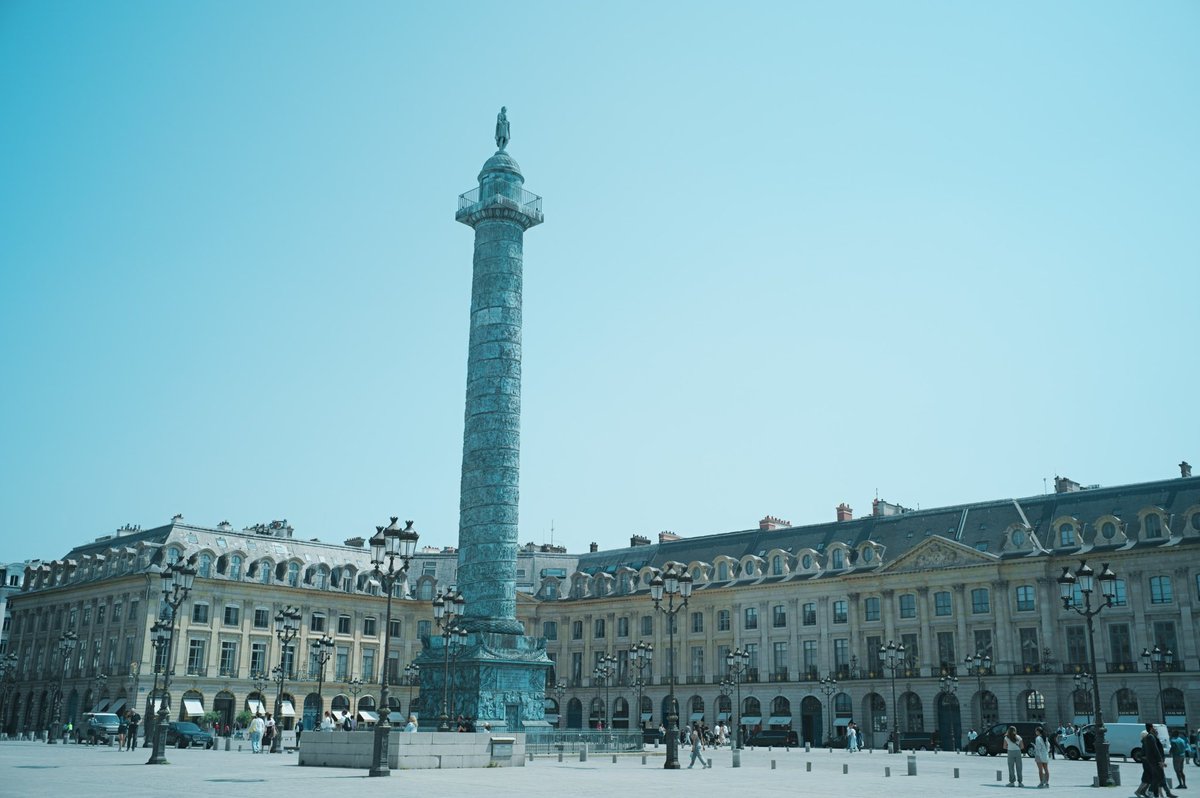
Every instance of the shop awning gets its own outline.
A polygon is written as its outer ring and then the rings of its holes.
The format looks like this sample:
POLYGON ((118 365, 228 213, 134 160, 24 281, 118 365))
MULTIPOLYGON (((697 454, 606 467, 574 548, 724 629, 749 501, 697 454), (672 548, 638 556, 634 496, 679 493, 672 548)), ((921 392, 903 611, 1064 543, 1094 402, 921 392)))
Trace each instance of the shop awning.
POLYGON ((247 708, 251 713, 258 714, 263 712, 263 706, 262 702, 256 699, 248 698, 246 702, 247 708))
POLYGON ((768 725, 772 726, 779 725, 790 725, 792 722, 792 716, 771 716, 768 720, 768 725))
POLYGON ((119 712, 123 708, 126 703, 126 699, 120 698, 115 701, 109 709, 108 711, 115 713, 119 712))
POLYGON ((104 712, 109 703, 110 699, 102 699, 93 707, 92 712, 104 712))
POLYGON ((162 708, 165 700, 161 697, 152 699, 153 711, 157 714, 162 708))
POLYGON ((346 717, 348 713, 342 710, 335 709, 330 711, 332 715, 339 723, 346 717))
POLYGON ((202 716, 204 713, 204 709, 202 703, 197 699, 185 697, 183 700, 184 709, 189 716, 202 716))
POLYGON ((295 717, 296 714, 294 706, 291 700, 284 699, 281 704, 281 715, 285 717, 295 717))
POLYGON ((730 713, 722 711, 724 712, 719 712, 717 717, 717 721, 724 721, 729 719, 730 713))
POLYGON ((643 723, 649 720, 652 716, 652 712, 642 712, 641 715, 641 720, 643 723))
POLYGON ((702 720, 704 716, 704 712, 693 712, 689 717, 689 722, 694 722, 702 720))
POLYGON ((388 722, 394 725, 401 724, 407 724, 407 719, 401 712, 393 711, 389 711, 388 722))
POLYGON ((742 725, 749 726, 753 726, 761 723, 763 717, 759 716, 742 716, 741 721, 742 725))
POLYGON ((376 712, 367 710, 358 710, 358 720, 370 723, 376 723, 379 721, 379 717, 376 712))

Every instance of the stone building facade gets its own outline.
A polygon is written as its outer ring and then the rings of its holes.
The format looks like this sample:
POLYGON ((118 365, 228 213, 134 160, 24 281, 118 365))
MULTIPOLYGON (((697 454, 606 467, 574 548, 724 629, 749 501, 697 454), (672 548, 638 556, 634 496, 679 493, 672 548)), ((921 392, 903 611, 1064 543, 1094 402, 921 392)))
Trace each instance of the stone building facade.
MULTIPOLYGON (((1085 620, 1060 602, 1056 579, 1064 567, 1109 564, 1120 580, 1115 605, 1096 616, 1095 645, 1105 719, 1200 724, 1200 693, 1197 609, 1200 604, 1200 481, 1185 467, 1179 479, 1090 490, 1061 479, 1054 494, 913 511, 880 500, 860 519, 842 504, 831 523, 795 527, 770 516, 751 529, 693 538, 633 536, 630 546, 574 554, 526 544, 518 553, 518 615, 529 635, 542 636, 555 666, 548 679, 547 718, 562 727, 658 725, 669 693, 670 637, 665 616, 652 610, 648 581, 669 564, 690 572, 696 586, 688 607, 675 618, 676 695, 683 720, 741 719, 746 726, 792 726, 807 740, 822 741, 854 719, 877 746, 891 728, 950 747, 970 728, 1017 720, 1089 721, 1092 703, 1073 678, 1089 668, 1085 620), (752 655, 739 687, 722 691, 726 653, 737 648, 752 655), (1175 655, 1168 671, 1149 672, 1140 653, 1157 645, 1175 655), (894 675, 879 662, 879 648, 891 641, 904 645, 906 655, 894 675), (655 657, 639 674, 629 653, 640 641, 654 645, 655 657), (606 653, 616 657, 616 674, 606 682, 593 678, 594 666, 606 653), (990 669, 967 669, 965 658, 990 656, 990 669), (838 679, 828 696, 820 689, 823 676, 838 679)), ((69 628, 81 638, 65 669, 66 716, 137 697, 143 715, 150 705, 155 654, 147 639, 158 610, 157 569, 164 563, 193 555, 200 570, 192 595, 181 610, 172 692, 185 715, 217 710, 225 719, 259 701, 273 709, 279 685, 258 688, 250 674, 275 667, 280 658, 270 619, 285 606, 299 607, 304 621, 287 663, 285 725, 322 707, 374 712, 380 668, 390 662, 396 711, 407 711, 413 698, 402 676, 431 630, 430 599, 456 579, 457 554, 452 548, 419 551, 393 605, 393 650, 382 653, 384 600, 369 574, 368 552, 356 539, 340 545, 296 540, 284 522, 235 532, 227 524, 205 529, 179 520, 153 530, 127 529, 25 570, 21 593, 13 597, 9 649, 18 655, 16 690, 0 711, 0 727, 9 732, 45 729, 62 669, 57 640, 69 628), (310 643, 326 633, 336 641, 319 704, 310 643), (356 696, 346 682, 355 676, 366 682, 356 696)))

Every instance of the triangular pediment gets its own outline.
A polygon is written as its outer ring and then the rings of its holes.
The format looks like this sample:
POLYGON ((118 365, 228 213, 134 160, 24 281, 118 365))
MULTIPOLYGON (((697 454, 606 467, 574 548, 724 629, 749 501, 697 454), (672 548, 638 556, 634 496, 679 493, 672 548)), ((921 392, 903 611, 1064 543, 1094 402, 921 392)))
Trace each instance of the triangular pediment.
POLYGON ((948 567, 956 567, 996 563, 1001 559, 997 555, 979 551, 963 544, 935 535, 923 541, 904 554, 883 567, 880 571, 893 573, 897 572, 933 570, 948 567))

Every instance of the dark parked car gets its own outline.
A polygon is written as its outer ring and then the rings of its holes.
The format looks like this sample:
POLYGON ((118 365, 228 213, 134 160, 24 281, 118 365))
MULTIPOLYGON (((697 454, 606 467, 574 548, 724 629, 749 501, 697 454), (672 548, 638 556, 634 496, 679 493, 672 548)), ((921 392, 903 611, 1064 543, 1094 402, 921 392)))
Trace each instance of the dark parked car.
POLYGON ((649 728, 647 727, 642 730, 643 743, 648 744, 661 743, 665 743, 664 735, 660 732, 658 728, 649 728))
POLYGON ((120 724, 118 716, 112 713, 86 713, 74 729, 74 736, 76 743, 102 744, 111 745, 116 738, 120 724))
POLYGON ((1043 724, 1032 722, 1015 722, 1010 724, 1006 723, 994 724, 977 737, 970 745, 972 750, 980 756, 990 755, 996 756, 1004 752, 1003 740, 1009 726, 1014 726, 1022 740, 1022 752, 1032 757, 1032 745, 1035 730, 1043 724))
POLYGON ((800 747, 798 733, 794 730, 761 730, 750 736, 745 743, 745 747, 800 747))
POLYGON ((170 723, 167 730, 166 745, 174 745, 180 748, 186 748, 194 745, 202 746, 206 749, 212 748, 214 744, 214 738, 212 734, 203 730, 194 723, 184 721, 170 723))

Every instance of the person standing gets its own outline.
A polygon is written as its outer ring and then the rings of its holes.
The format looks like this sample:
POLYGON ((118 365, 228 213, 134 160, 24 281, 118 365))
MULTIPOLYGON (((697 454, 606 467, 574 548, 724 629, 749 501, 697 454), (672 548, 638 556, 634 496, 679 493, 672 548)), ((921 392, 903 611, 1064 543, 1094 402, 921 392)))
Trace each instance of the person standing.
POLYGON ((851 753, 857 752, 859 748, 858 739, 858 729, 857 724, 852 721, 849 723, 846 731, 848 752, 851 753))
POLYGON ((325 711, 320 724, 320 731, 333 731, 335 727, 332 717, 329 711, 325 711))
POLYGON ((1006 753, 1008 769, 1008 787, 1023 786, 1023 770, 1022 755, 1023 740, 1017 733, 1015 726, 1010 726, 1007 731, 1003 740, 1003 748, 1006 753))
POLYGON ((262 740, 262 746, 269 752, 272 746, 275 735, 277 731, 275 719, 269 711, 265 717, 264 724, 265 728, 262 740))
POLYGON ((691 769, 698 758, 703 768, 710 768, 712 763, 711 759, 706 761, 702 754, 703 748, 703 742, 701 733, 698 724, 694 724, 690 733, 691 759, 688 768, 691 769))
POLYGON ((418 731, 417 718, 413 715, 410 714, 406 725, 404 731, 410 733, 414 733, 418 731))
POLYGON ((130 709, 129 720, 129 731, 127 737, 127 750, 132 750, 136 749, 137 745, 138 730, 141 718, 140 714, 130 709))
POLYGON ((1048 764, 1051 754, 1051 744, 1043 727, 1037 727, 1033 743, 1034 751, 1034 757, 1038 772, 1039 778, 1038 788, 1049 788, 1049 775, 1048 764))
POLYGON ((262 741, 266 726, 261 713, 256 713, 254 719, 249 724, 252 753, 261 753, 262 741))
POLYGON ((1191 750, 1183 729, 1176 729, 1174 734, 1170 738, 1170 753, 1178 787, 1186 790, 1185 764, 1187 757, 1191 750))

